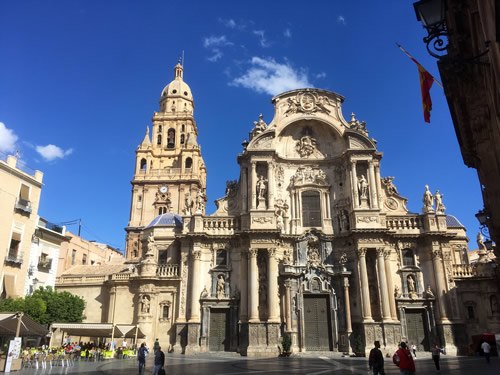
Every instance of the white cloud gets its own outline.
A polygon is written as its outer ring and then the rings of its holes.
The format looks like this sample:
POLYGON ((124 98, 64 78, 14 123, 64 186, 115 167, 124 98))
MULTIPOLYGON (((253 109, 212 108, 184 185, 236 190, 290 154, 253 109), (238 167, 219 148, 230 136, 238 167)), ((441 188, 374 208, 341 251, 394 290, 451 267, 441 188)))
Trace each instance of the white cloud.
POLYGON ((42 156, 45 161, 52 161, 56 159, 61 159, 69 155, 73 152, 73 149, 64 150, 57 146, 50 144, 46 146, 36 146, 36 151, 42 156))
POLYGON ((18 139, 17 135, 15 134, 13 130, 7 128, 4 123, 0 122, 0 151, 5 153, 14 151, 16 147, 16 143, 18 139))
POLYGON ((339 15, 337 18, 337 22, 343 25, 346 25, 347 23, 345 19, 342 15, 339 15))
POLYGON ((225 26, 232 29, 236 28, 237 24, 236 23, 233 19, 220 19, 220 22, 225 26))
POLYGON ((327 76, 325 72, 321 72, 321 73, 316 74, 316 78, 319 79, 325 78, 327 76))
POLYGON ((312 87, 304 70, 294 70, 288 63, 280 64, 271 58, 265 59, 257 57, 253 57, 251 61, 251 67, 240 77, 234 79, 230 84, 236 86, 248 88, 260 93, 266 93, 272 95, 295 89, 307 87, 312 87))
POLYGON ((222 58, 223 54, 218 48, 213 48, 212 51, 213 54, 206 59, 210 61, 212 62, 215 62, 222 58))
POLYGON ((292 36, 291 30, 288 28, 284 30, 283 35, 287 38, 291 38, 292 36))
POLYGON ((267 40, 265 36, 265 31, 263 30, 253 30, 252 33, 257 36, 259 37, 259 42, 261 46, 262 47, 266 48, 270 46, 270 44, 267 40))
POLYGON ((228 46, 233 45, 233 43, 227 40, 226 36, 224 35, 220 35, 222 36, 211 36, 204 38, 203 42, 203 46, 206 48, 211 48, 215 47, 228 46))

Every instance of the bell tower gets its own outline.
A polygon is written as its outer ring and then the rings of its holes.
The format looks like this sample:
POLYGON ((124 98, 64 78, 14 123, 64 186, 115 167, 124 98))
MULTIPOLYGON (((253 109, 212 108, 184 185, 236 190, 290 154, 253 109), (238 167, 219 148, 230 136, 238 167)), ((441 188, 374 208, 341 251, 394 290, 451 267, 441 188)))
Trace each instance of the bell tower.
POLYGON ((198 195, 204 193, 206 186, 206 169, 197 140, 198 131, 194 116, 194 102, 190 87, 183 80, 183 66, 179 61, 174 69, 174 79, 162 90, 160 98, 160 110, 153 115, 151 133, 148 126, 143 140, 136 150, 135 170, 132 182, 132 197, 129 223, 125 229, 127 233, 126 244, 126 253, 127 259, 140 259, 140 246, 142 230, 158 215, 170 213, 180 215, 190 215, 194 209, 194 201, 198 195))

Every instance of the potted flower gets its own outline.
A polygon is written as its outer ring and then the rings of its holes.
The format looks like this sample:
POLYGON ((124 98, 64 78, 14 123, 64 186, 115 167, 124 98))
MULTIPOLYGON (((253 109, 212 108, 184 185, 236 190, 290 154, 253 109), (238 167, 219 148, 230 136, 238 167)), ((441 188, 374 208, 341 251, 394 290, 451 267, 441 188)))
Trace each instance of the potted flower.
POLYGON ((282 342, 282 349, 283 349, 280 355, 281 356, 287 357, 290 356, 291 352, 292 339, 291 338, 290 334, 286 333, 284 334, 283 334, 281 342, 282 342))

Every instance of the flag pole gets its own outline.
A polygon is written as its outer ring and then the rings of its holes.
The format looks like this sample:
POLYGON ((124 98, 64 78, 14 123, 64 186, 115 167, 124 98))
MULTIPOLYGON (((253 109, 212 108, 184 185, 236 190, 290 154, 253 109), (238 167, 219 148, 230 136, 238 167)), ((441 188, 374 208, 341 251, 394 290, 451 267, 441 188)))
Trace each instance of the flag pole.
MULTIPOLYGON (((403 48, 400 44, 396 42, 396 46, 404 53, 413 61, 418 65, 423 67, 416 59, 403 48)), ((442 89, 443 89, 443 85, 433 76, 429 73, 429 75, 431 75, 435 83, 442 89)))

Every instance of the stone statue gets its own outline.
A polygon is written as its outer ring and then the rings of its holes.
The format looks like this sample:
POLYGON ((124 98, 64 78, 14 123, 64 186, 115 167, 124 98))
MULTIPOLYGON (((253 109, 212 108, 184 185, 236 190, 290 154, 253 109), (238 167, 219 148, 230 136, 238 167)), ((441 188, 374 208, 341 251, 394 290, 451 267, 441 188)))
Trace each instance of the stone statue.
POLYGON ((427 298, 431 298, 435 296, 434 295, 431 289, 430 285, 428 285, 426 290, 425 293, 427 297, 427 298))
POLYGON ((225 282, 224 277, 223 275, 219 275, 218 277, 216 289, 216 294, 218 299, 220 299, 225 297, 225 282))
POLYGON ((256 186, 258 199, 265 199, 266 189, 266 181, 262 175, 260 175, 257 182, 256 186))
POLYGON ((481 232, 478 232, 476 240, 477 241, 478 249, 481 250, 487 250, 486 245, 484 243, 484 238, 481 232))
POLYGON ((154 236, 152 232, 151 232, 148 237, 147 252, 149 254, 153 253, 154 252, 155 244, 154 236))
POLYGON ((424 208, 423 206, 424 213, 427 212, 433 212, 434 197, 433 196, 429 189, 429 185, 425 185, 425 190, 423 198, 423 200, 424 208))
POLYGON ((193 202, 192 200, 189 192, 188 191, 185 195, 184 200, 185 205, 184 212, 185 215, 191 215, 191 210, 193 206, 193 202))
POLYGON ((400 297, 400 290, 398 285, 397 284, 394 288, 394 295, 396 298, 400 297))
POLYGON ((208 297, 208 292, 206 288, 206 285, 201 293, 200 298, 204 298, 208 297))
POLYGON ((196 202, 197 208, 196 212, 199 213, 203 213, 205 206, 205 202, 206 198, 204 192, 201 190, 199 190, 196 198, 196 202))
POLYGON ((411 275, 410 274, 407 278, 408 291, 411 293, 414 293, 415 291, 415 281, 411 275))
POLYGON ((276 213, 276 226, 279 231, 281 231, 284 229, 284 225, 283 214, 282 210, 277 210, 276 213))
POLYGON ((441 194, 440 193, 438 189, 434 195, 436 213, 441 214, 443 214, 445 210, 445 207, 442 201, 442 199, 443 195, 441 194))
POLYGON ((148 296, 144 295, 142 298, 141 303, 142 307, 141 308, 142 313, 149 313, 150 311, 150 301, 148 296))
POLYGON ((365 199, 367 198, 368 184, 368 183, 364 175, 361 175, 358 179, 358 189, 359 195, 361 199, 365 199))

